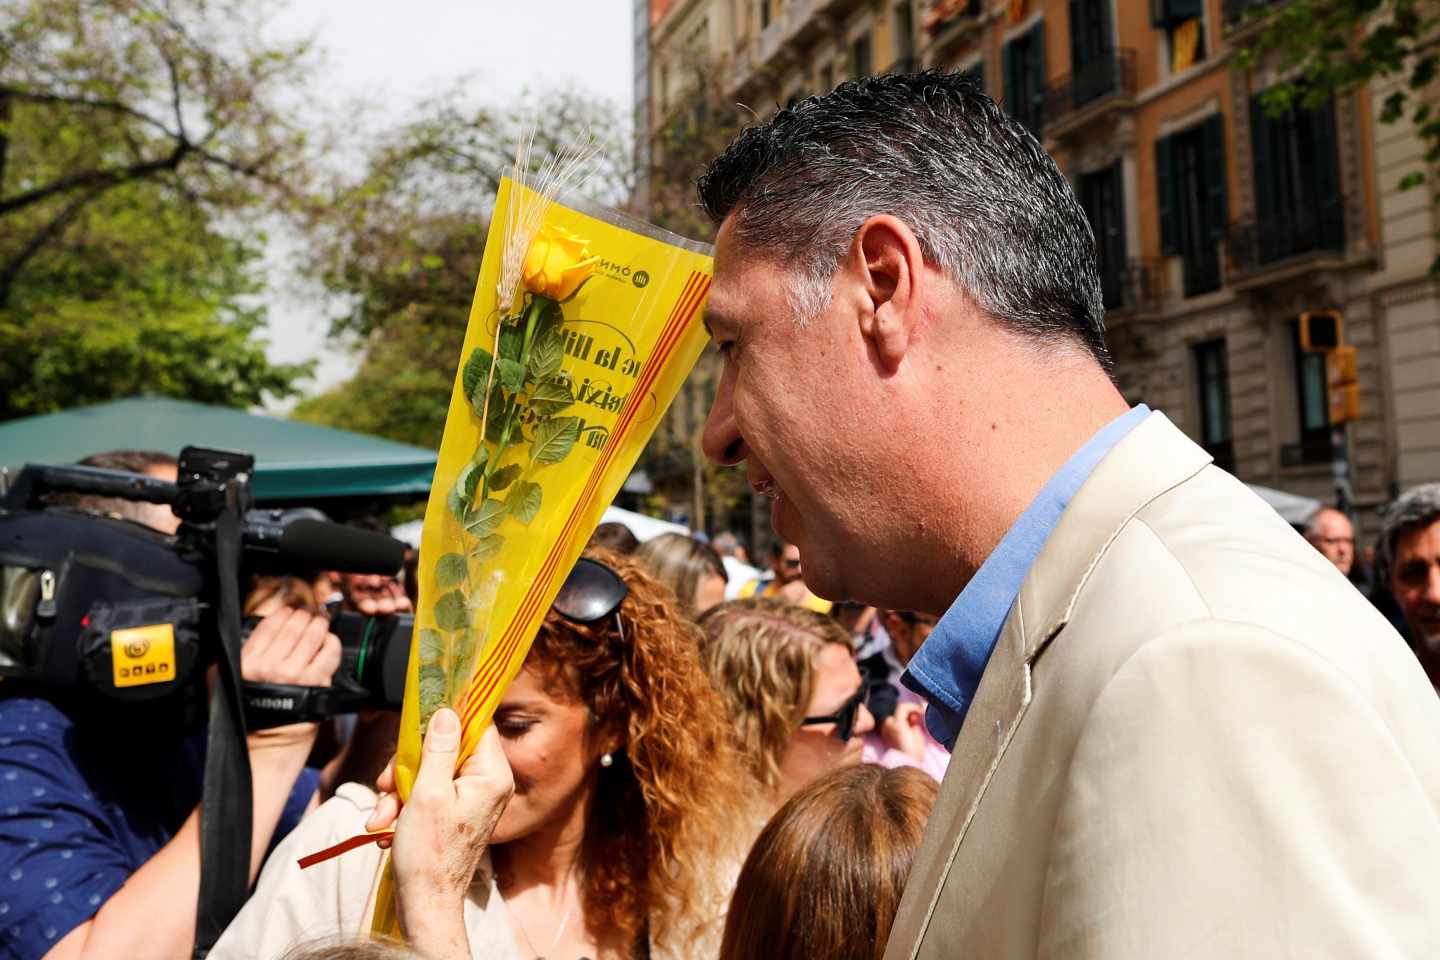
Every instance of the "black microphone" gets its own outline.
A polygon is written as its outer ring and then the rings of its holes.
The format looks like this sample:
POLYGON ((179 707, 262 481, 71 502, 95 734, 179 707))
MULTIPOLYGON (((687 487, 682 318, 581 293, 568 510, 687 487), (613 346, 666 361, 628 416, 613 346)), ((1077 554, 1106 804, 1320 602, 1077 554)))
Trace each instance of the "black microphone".
POLYGON ((258 521, 256 511, 248 515, 242 536, 247 559, 283 569, 334 570, 351 573, 369 573, 392 576, 398 573, 404 562, 405 544, 385 534, 310 518, 298 518, 282 524, 258 521))

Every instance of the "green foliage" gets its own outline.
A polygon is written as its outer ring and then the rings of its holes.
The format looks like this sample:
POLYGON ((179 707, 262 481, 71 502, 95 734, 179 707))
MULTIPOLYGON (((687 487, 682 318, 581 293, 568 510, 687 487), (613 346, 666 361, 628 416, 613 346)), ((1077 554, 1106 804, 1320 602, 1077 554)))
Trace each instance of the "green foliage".
POLYGON ((303 138, 270 106, 271 98, 303 77, 303 49, 259 45, 244 27, 258 23, 264 7, 231 0, 177 0, 162 7, 119 0, 27 0, 0 11, 0 219, 0 420, 145 393, 244 407, 291 395, 310 365, 272 365, 258 336, 264 313, 252 307, 259 242, 240 239, 246 213, 282 209, 302 182, 303 138))
MULTIPOLYGON (((1389 125, 1409 119, 1426 148, 1424 162, 1427 167, 1440 160, 1440 116, 1435 116, 1428 101, 1440 67, 1440 18, 1434 5, 1414 0, 1294 0, 1253 9, 1249 16, 1260 24, 1240 52, 1239 64, 1250 69, 1263 64, 1289 79, 1271 88, 1264 98, 1267 110, 1277 114, 1297 106, 1313 109, 1333 96, 1352 92, 1377 82, 1401 81, 1383 102, 1379 121, 1389 125)), ((1404 171, 1398 182, 1399 189, 1412 189, 1427 182, 1426 170, 1404 171)), ((1431 267, 1432 275, 1440 276, 1439 256, 1431 267)), ((1440 203, 1440 192, 1431 198, 1440 203)))

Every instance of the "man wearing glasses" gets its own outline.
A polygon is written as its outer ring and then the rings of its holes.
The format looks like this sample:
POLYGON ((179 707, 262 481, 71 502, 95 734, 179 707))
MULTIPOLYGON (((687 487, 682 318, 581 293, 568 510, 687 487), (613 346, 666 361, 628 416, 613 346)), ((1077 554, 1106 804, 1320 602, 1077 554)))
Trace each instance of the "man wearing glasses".
POLYGON ((833 605, 831 601, 818 597, 809 590, 802 578, 801 561, 799 549, 795 544, 777 540, 771 545, 768 557, 771 569, 770 577, 752 581, 740 590, 739 597, 757 597, 777 600, 827 614, 831 612, 833 605))
POLYGON ((1440 957, 1440 704, 1405 644, 1335 568, 1162 414, 1126 400, 1111 381, 1093 233, 1067 181, 1031 134, 959 75, 929 73, 862 78, 801 102, 744 131, 700 178, 700 201, 719 226, 706 320, 725 363, 702 443, 713 462, 744 465, 753 490, 770 498, 772 525, 799 548, 806 583, 821 596, 941 617, 909 663, 903 681, 928 700, 927 728, 954 751, 888 941, 887 960, 919 958, 1440 957))

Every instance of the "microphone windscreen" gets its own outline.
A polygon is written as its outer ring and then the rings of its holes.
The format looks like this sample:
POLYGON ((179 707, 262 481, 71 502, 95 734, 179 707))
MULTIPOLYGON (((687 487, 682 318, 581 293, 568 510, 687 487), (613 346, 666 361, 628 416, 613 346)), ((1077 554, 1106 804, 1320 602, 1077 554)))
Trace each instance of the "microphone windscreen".
POLYGON ((278 555, 289 567, 357 573, 370 573, 392 576, 398 573, 403 564, 405 544, 385 534, 315 519, 296 519, 285 526, 278 545, 278 555))

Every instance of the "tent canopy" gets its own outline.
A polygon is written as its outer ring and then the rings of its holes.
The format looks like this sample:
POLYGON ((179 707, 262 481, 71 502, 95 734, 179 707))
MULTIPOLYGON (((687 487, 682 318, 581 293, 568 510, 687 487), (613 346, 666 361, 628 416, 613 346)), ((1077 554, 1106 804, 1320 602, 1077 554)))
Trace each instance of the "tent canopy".
POLYGON ((253 492, 259 501, 281 501, 368 497, 422 497, 428 493, 437 458, 435 451, 351 432, 174 399, 142 397, 0 423, 0 466, 17 469, 27 463, 71 463, 94 453, 122 449, 156 450, 176 454, 187 444, 252 453, 256 459, 253 492))

